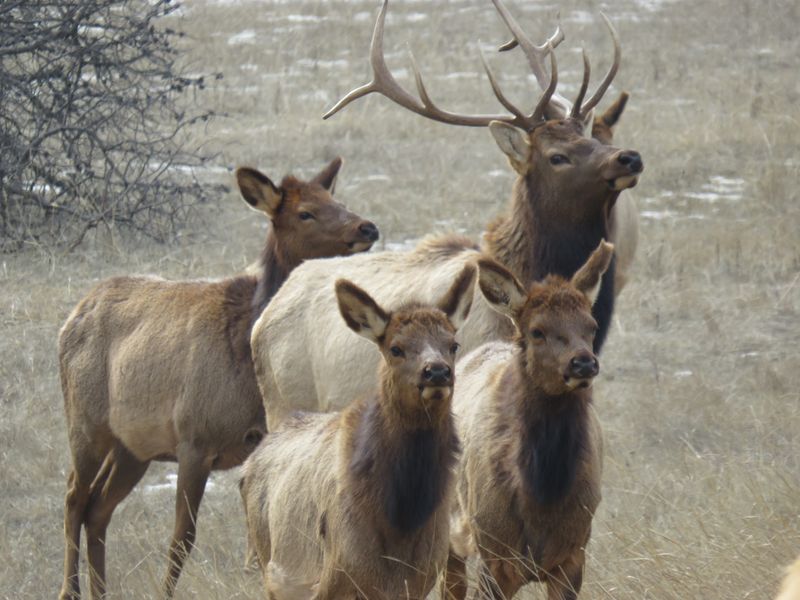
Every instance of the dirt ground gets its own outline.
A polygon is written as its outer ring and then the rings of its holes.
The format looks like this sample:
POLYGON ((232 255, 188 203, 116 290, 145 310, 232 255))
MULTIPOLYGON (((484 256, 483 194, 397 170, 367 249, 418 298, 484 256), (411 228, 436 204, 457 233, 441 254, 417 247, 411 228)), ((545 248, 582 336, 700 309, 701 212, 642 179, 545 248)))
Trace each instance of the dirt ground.
MULTIPOLYGON (((508 6, 536 40, 551 33, 558 10, 567 38, 558 52, 561 94, 572 97, 580 82, 580 46, 586 46, 597 75, 610 63, 611 43, 598 15, 604 10, 618 28, 623 48, 622 68, 602 108, 623 89, 633 94, 614 141, 642 153, 646 168, 633 194, 642 213, 640 243, 632 280, 619 299, 594 397, 606 434, 605 498, 595 519, 582 599, 771 598, 783 568, 800 550, 800 153, 800 79, 798 75, 800 4, 793 1, 620 0, 616 2, 507 0, 508 6)), ((233 185, 232 168, 247 163, 278 179, 287 172, 310 176, 338 153, 346 159, 337 187, 337 197, 382 228, 381 248, 403 247, 432 231, 459 231, 478 238, 486 223, 506 206, 513 173, 487 131, 450 127, 426 121, 378 97, 359 101, 327 122, 319 118, 340 96, 369 78, 367 52, 378 0, 190 0, 176 24, 186 31, 185 58, 192 72, 223 72, 195 101, 225 114, 194 134, 193 141, 220 155, 203 177, 231 185, 231 192, 204 209, 205 227, 185 231, 176 245, 163 246, 102 231, 72 254, 39 247, 0 258, 0 594, 13 599, 54 597, 60 588, 63 554, 62 511, 69 456, 57 368, 56 337, 70 309, 97 280, 116 274, 155 273, 169 278, 220 277, 240 270, 256 258, 265 230, 265 222, 241 202, 233 185)), ((435 101, 461 113, 499 111, 480 65, 480 42, 510 96, 525 107, 538 95, 519 52, 497 55, 491 50, 508 37, 489 0, 393 0, 387 21, 386 52, 390 67, 410 89, 408 47, 412 48, 435 101)), ((109 589, 114 598, 156 597, 173 518, 175 465, 158 464, 117 511, 108 535, 109 589)), ((197 545, 178 586, 178 598, 255 598, 261 595, 259 574, 243 569, 245 538, 235 471, 213 475, 200 513, 197 545)), ((533 587, 523 597, 542 597, 533 587)))

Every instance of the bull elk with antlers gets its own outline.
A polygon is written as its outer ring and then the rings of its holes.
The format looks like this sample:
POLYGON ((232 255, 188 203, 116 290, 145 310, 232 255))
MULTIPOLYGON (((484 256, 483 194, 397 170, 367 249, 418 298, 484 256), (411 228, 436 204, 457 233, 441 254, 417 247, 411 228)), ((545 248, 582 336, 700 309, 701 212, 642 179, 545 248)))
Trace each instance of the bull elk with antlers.
MULTIPOLYGON (((635 185, 644 166, 638 152, 618 149, 583 134, 594 108, 610 85, 620 63, 620 45, 610 21, 605 20, 614 41, 614 62, 596 92, 586 101, 590 70, 584 53, 584 79, 574 105, 555 93, 558 80, 556 59, 552 49, 563 37, 560 29, 540 47, 530 41, 499 0, 493 1, 545 90, 530 115, 515 107, 504 95, 487 64, 486 69, 494 94, 511 115, 459 115, 439 109, 432 101, 415 66, 419 100, 400 87, 387 68, 383 56, 383 32, 388 3, 384 1, 374 32, 370 53, 374 79, 346 95, 326 116, 371 92, 379 92, 401 106, 430 119, 449 124, 487 127, 517 173, 509 213, 491 223, 479 248, 466 238, 450 236, 425 240, 412 252, 391 252, 307 263, 296 269, 254 326, 252 342, 257 377, 263 394, 270 427, 295 409, 328 410, 343 407, 347 402, 374 387, 375 358, 368 343, 352 343, 339 317, 332 284, 340 276, 375 290, 376 300, 390 309, 412 299, 428 303, 446 290, 448 283, 467 264, 485 256, 503 263, 526 285, 553 273, 568 277, 575 273, 602 239, 608 238, 608 215, 621 191, 635 185), (550 76, 543 66, 549 53, 550 76)), ((491 309, 480 296, 459 335, 465 352, 489 340, 512 335, 511 321, 491 309)), ((603 281, 594 313, 600 327, 594 346, 599 349, 609 327, 614 298, 613 261, 603 281)))
POLYGON ((249 340, 252 323, 290 272, 305 259, 354 253, 369 249, 379 235, 375 225, 350 212, 330 196, 342 161, 337 158, 309 183, 287 175, 278 187, 256 169, 243 168, 236 171, 241 194, 251 207, 266 214, 271 224, 262 256, 260 276, 242 275, 216 282, 200 281, 172 282, 150 277, 118 277, 101 282, 75 307, 59 334, 59 354, 61 379, 73 465, 69 475, 65 506, 66 553, 62 600, 80 597, 78 564, 81 528, 86 529, 92 597, 105 595, 105 533, 115 508, 142 478, 151 460, 178 460, 175 526, 169 553, 169 565, 164 586, 166 595, 171 596, 185 559, 195 539, 195 521, 210 471, 238 466, 256 446, 266 430, 263 405, 253 370, 249 340))

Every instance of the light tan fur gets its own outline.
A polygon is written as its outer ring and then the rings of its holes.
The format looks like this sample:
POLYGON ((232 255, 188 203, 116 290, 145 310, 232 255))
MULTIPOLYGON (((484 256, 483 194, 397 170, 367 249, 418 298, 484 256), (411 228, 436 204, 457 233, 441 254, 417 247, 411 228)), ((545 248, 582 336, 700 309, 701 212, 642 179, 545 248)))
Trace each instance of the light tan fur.
POLYGON ((105 592, 105 533, 114 510, 140 480, 152 460, 178 460, 175 526, 163 591, 170 597, 194 540, 197 512, 210 471, 238 466, 256 446, 266 430, 263 405, 252 366, 248 335, 254 318, 290 271, 306 258, 329 254, 340 254, 369 248, 378 231, 334 201, 330 193, 342 160, 336 159, 309 184, 288 176, 279 187, 255 169, 238 169, 237 178, 243 196, 250 206, 266 214, 272 220, 258 276, 243 275, 215 282, 195 281, 172 282, 153 277, 118 277, 101 282, 75 307, 59 334, 60 370, 72 461, 65 503, 65 570, 61 599, 80 597, 78 562, 81 528, 86 527, 92 597, 102 597, 105 592), (317 212, 316 224, 299 217, 301 211, 317 212))
POLYGON ((786 573, 782 583, 781 588, 776 600, 800 600, 800 557, 798 557, 793 564, 786 569, 786 573))
POLYGON ((354 402, 344 412, 330 415, 306 414, 291 417, 269 434, 244 465, 241 490, 247 518, 249 539, 264 567, 265 594, 271 599, 369 599, 424 598, 434 585, 448 558, 448 524, 452 490, 452 466, 457 446, 450 408, 456 347, 455 331, 470 309, 475 269, 467 266, 434 309, 416 304, 387 313, 365 292, 350 282, 339 280, 336 286, 339 308, 348 326, 370 343, 377 344, 383 357, 377 392, 354 402))
POLYGON ((603 242, 570 282, 554 275, 526 290, 504 267, 487 260, 479 262, 479 285, 491 306, 514 321, 518 334, 513 342, 489 342, 458 361, 454 411, 463 448, 451 529, 452 551, 447 584, 455 598, 465 598, 464 561, 478 554, 490 597, 510 599, 527 581, 545 581, 549 600, 574 599, 580 589, 584 562, 584 549, 589 538, 593 514, 601 498, 602 441, 600 428, 591 405, 590 383, 597 371, 591 344, 595 324, 590 311, 593 293, 612 256, 612 246, 603 242))
MULTIPOLYGON (((584 248, 587 257, 598 241, 591 238, 601 234, 606 223, 607 211, 619 194, 615 184, 620 177, 631 175, 631 170, 619 160, 622 155, 638 155, 584 137, 580 123, 568 121, 549 121, 528 134, 509 126, 491 128, 515 140, 510 147, 526 149, 525 162, 518 173, 507 214, 491 223, 479 249, 455 236, 426 240, 411 252, 389 252, 320 261, 309 261, 293 272, 254 327, 251 340, 257 376, 264 399, 269 427, 273 427, 294 410, 337 410, 374 387, 377 359, 367 341, 353 340, 338 314, 332 283, 342 276, 361 286, 368 285, 376 300, 390 310, 410 301, 433 302, 465 264, 473 264, 481 255, 503 262, 520 280, 529 283, 561 268, 563 276, 571 276, 580 264, 574 261, 575 248, 584 248), (551 164, 553 154, 570 155, 569 163, 551 164), (563 252, 570 257, 556 265, 551 258, 563 252), (591 235, 581 233, 586 222, 593 223, 591 235)), ((465 353, 488 340, 505 338, 513 332, 509 321, 489 308, 478 294, 469 319, 458 335, 465 353)))

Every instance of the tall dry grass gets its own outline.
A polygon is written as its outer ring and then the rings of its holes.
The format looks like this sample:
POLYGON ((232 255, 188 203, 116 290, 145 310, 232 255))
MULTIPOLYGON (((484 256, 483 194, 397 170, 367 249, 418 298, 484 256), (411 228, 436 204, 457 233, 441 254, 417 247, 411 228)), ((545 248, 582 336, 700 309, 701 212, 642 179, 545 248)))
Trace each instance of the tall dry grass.
MULTIPOLYGON (((529 2, 507 0, 520 21, 538 38, 550 32, 558 8, 568 37, 559 55, 563 94, 575 93, 580 76, 578 46, 586 45, 598 74, 608 65, 611 45, 596 15, 601 8, 616 22, 623 44, 623 64, 612 93, 625 88, 633 94, 617 136, 618 143, 642 151, 647 170, 633 193, 643 214, 641 242, 633 278, 620 299, 594 396, 606 433, 605 497, 595 521, 582 597, 607 599, 768 598, 775 593, 782 569, 800 550, 800 181, 797 60, 800 5, 794 2, 650 0, 529 2)), ((378 98, 364 99, 325 123, 319 117, 340 95, 368 78, 366 54, 378 1, 231 2, 196 0, 183 10, 187 60, 199 70, 225 73, 197 99, 228 115, 195 135, 222 156, 210 180, 233 183, 225 168, 249 163, 276 177, 293 170, 308 176, 336 153, 346 157, 337 193, 349 206, 380 224, 384 245, 398 244, 436 230, 458 230, 477 236, 510 195, 512 172, 487 132, 429 123, 378 98)), ((60 586, 62 562, 62 504, 69 458, 57 372, 56 334, 70 309, 97 279, 121 273, 152 272, 175 278, 220 276, 243 268, 255 257, 264 234, 263 223, 231 193, 207 210, 206 229, 187 231, 177 246, 165 247, 102 232, 79 252, 61 256, 41 247, 0 258, 0 557, 0 597, 53 598, 60 586)), ((413 48, 434 99, 461 112, 496 110, 489 86, 480 72, 477 39, 489 47, 508 37, 487 1, 433 2, 393 0, 387 25, 386 48, 391 68, 408 69, 406 42, 413 48)), ((148 598, 157 594, 173 517, 172 465, 156 465, 118 510, 108 534, 109 578, 113 598, 148 598)), ((244 528, 234 473, 215 474, 200 513, 198 544, 179 584, 178 597, 247 598, 261 595, 259 575, 243 570, 244 528)), ((508 94, 523 104, 533 104, 534 92, 519 55, 490 56, 508 94)), ((525 597, 542 597, 534 587, 525 597)))

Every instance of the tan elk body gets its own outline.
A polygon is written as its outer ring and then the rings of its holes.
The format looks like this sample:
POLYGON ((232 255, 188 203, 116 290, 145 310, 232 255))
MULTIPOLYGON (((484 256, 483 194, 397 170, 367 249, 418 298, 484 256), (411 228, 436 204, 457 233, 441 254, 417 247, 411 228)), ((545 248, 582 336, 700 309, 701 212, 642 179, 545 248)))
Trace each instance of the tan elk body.
POLYGON ((546 582, 549 600, 574 599, 581 586, 585 547, 589 539, 592 517, 601 497, 602 444, 600 428, 592 408, 591 382, 599 367, 591 346, 596 327, 590 307, 613 252, 611 244, 602 243, 570 281, 553 275, 526 290, 508 270, 491 260, 479 261, 479 288, 493 308, 513 321, 518 334, 512 342, 491 342, 479 347, 459 361, 454 406, 463 452, 459 465, 457 500, 450 532, 456 559, 451 560, 447 583, 456 599, 466 595, 462 564, 471 556, 479 555, 490 575, 489 597, 511 599, 520 587, 531 580, 546 582))
POLYGON ((210 471, 239 465, 255 447, 265 431, 263 406, 253 370, 249 342, 252 322, 289 272, 305 259, 367 250, 378 236, 377 229, 335 202, 330 194, 342 161, 337 158, 310 183, 288 176, 278 187, 257 170, 244 168, 236 172, 243 199, 271 219, 259 276, 243 275, 219 281, 167 281, 153 277, 118 277, 102 281, 75 307, 59 334, 60 371, 72 461, 65 504, 65 574, 60 598, 79 597, 78 561, 82 526, 86 529, 92 596, 97 598, 105 593, 105 533, 113 511, 139 481, 152 460, 178 460, 175 526, 164 593, 171 595, 185 557, 194 541, 197 512, 210 471))
POLYGON ((336 285, 337 300, 347 326, 380 348, 381 362, 378 390, 350 404, 341 414, 305 414, 291 417, 268 435, 244 465, 241 490, 248 522, 249 543, 255 548, 264 571, 266 595, 275 600, 314 600, 425 598, 447 563, 449 540, 448 528, 452 491, 452 472, 458 446, 450 406, 456 348, 455 332, 471 307, 475 269, 467 266, 435 306, 410 305, 389 313, 380 308, 368 294, 350 282, 339 280, 336 285))
MULTIPOLYGON (((517 173, 509 209, 504 216, 491 223, 479 247, 465 238, 450 236, 425 240, 412 252, 390 252, 306 263, 293 272, 253 328, 252 345, 257 377, 264 397, 269 427, 273 427, 294 410, 334 410, 374 387, 377 357, 364 339, 354 342, 339 316, 333 289, 334 280, 342 277, 369 288, 378 302, 390 310, 409 301, 433 302, 462 268, 483 256, 503 262, 522 282, 529 283, 554 272, 569 278, 585 261, 601 239, 609 237, 609 213, 621 191, 635 185, 643 167, 638 152, 619 149, 584 135, 585 123, 591 123, 592 110, 610 84, 619 62, 619 47, 614 33, 616 61, 595 94, 584 103, 589 68, 575 105, 562 110, 564 99, 553 99, 557 76, 554 54, 548 50, 560 31, 543 47, 536 47, 526 38, 498 0, 494 1, 529 57, 534 73, 545 79, 546 90, 530 117, 509 104, 490 75, 497 97, 514 116, 463 116, 445 112, 432 105, 420 82, 422 102, 401 89, 383 62, 382 36, 387 4, 382 7, 370 51, 375 80, 347 95, 331 112, 372 91, 379 91, 410 110, 439 121, 463 125, 487 126, 517 173), (542 60, 550 53, 552 75, 547 79, 542 60)), ((472 312, 458 336, 465 352, 488 340, 501 338, 513 333, 510 321, 489 308, 481 296, 477 294, 472 312)), ((595 343, 599 347, 610 323, 614 294, 614 273, 606 273, 594 310, 601 329, 595 343)), ((599 134, 608 137, 622 109, 617 103, 603 118, 608 122, 596 123, 599 134)))

